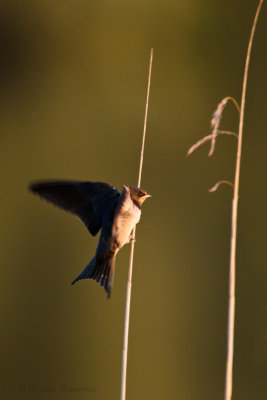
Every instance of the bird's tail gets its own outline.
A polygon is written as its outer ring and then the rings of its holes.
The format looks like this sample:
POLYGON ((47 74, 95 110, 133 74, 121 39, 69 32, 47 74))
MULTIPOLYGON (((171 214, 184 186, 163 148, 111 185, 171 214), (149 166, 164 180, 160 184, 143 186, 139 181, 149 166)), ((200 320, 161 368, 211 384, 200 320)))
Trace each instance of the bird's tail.
POLYGON ((107 256, 103 257, 98 261, 94 256, 89 263, 81 273, 77 277, 72 283, 73 286, 77 281, 85 279, 92 279, 99 283, 101 287, 104 287, 107 293, 107 297, 110 298, 114 278, 115 266, 115 254, 113 253, 107 256))

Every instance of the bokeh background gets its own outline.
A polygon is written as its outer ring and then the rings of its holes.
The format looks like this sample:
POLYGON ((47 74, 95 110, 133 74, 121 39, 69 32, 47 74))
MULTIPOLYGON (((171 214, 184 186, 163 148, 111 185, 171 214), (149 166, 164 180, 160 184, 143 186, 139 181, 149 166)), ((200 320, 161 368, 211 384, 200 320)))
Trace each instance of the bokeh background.
MULTIPOLYGON (((222 399, 224 390, 229 254, 232 189, 224 185, 213 195, 207 191, 219 179, 234 179, 236 141, 235 137, 219 137, 213 158, 207 158, 209 146, 205 145, 190 157, 186 158, 187 149, 209 131, 210 118, 218 103, 226 95, 240 100, 245 59, 250 31, 258 2, 236 0, 118 1, 98 0, 18 1, 2 0, 0 6, 0 78, 1 270, 0 289, 1 335, 0 390, 4 399, 119 399, 120 390, 121 358, 129 245, 118 256, 114 289, 111 300, 107 301, 104 291, 93 282, 86 281, 71 287, 70 283, 91 259, 97 244, 78 220, 31 195, 27 190, 28 182, 35 179, 60 178, 104 181, 121 188, 123 183, 136 185, 144 114, 150 47, 155 48, 142 187, 154 197, 143 205, 142 221, 138 226, 134 266, 128 364, 127 399, 222 399)), ((267 398, 266 385, 267 360, 266 345, 266 220, 267 124, 266 101, 267 41, 266 8, 264 3, 256 32, 249 74, 241 171, 237 253, 237 293, 233 400, 260 400, 267 398)), ((221 128, 237 131, 238 117, 234 105, 228 104, 223 117, 221 128)))

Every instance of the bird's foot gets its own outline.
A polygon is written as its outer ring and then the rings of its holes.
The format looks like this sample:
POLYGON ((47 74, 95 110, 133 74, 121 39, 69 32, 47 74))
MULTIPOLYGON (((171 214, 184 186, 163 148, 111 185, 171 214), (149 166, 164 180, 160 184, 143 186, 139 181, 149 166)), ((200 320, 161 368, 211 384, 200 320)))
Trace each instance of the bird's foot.
POLYGON ((134 235, 130 235, 129 238, 129 242, 132 241, 136 242, 135 236, 134 235))

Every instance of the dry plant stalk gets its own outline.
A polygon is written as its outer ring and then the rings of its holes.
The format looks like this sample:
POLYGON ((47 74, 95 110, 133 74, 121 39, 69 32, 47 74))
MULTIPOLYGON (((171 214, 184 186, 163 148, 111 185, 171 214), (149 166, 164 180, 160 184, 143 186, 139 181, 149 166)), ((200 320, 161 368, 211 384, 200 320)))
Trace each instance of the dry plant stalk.
POLYGON ((218 129, 222 118, 222 114, 225 107, 228 101, 230 100, 234 103, 239 113, 240 109, 239 106, 235 99, 232 97, 228 96, 223 99, 218 105, 214 113, 213 114, 210 124, 211 124, 212 132, 210 135, 207 135, 198 141, 190 147, 187 153, 187 157, 188 156, 192 153, 205 142, 210 140, 211 141, 211 145, 210 150, 208 154, 209 158, 214 153, 215 149, 215 145, 217 136, 220 135, 232 135, 236 137, 238 137, 238 135, 234 132, 229 131, 221 130, 218 129))
POLYGON ((227 180, 220 180, 222 181, 218 181, 213 187, 209 189, 209 192, 215 192, 221 184, 227 184, 233 188, 234 187, 233 183, 227 180))
POLYGON ((250 36, 247 53, 245 67, 243 82, 241 101, 238 137, 238 143, 235 174, 233 203, 232 208, 232 230, 231 239, 230 262, 229 298, 228 319, 228 330, 227 353, 226 373, 225 384, 225 400, 231 400, 232 396, 233 365, 234 339, 234 328, 235 306, 235 283, 236 261, 236 248, 237 226, 238 196, 239 188, 240 172, 241 156, 243 132, 244 115, 246 94, 248 71, 252 46, 255 30, 263 0, 260 0, 258 5, 253 24, 250 36))
MULTIPOLYGON (((129 329, 130 307, 131 297, 132 277, 133 261, 135 242, 135 236, 136 228, 135 226, 132 232, 131 245, 128 276, 127 286, 126 301, 125 313, 124 332, 123 344, 122 357, 122 363, 121 386, 121 393, 120 400, 126 400, 126 382, 127 366, 128 344, 129 329)), ((150 90, 151 76, 153 57, 153 50, 151 48, 150 57, 147 93, 145 111, 144 124, 141 149, 139 169, 137 188, 141 186, 141 182, 144 154, 144 147, 145 143, 146 131, 148 109, 150 90)))
MULTIPOLYGON (((243 82, 241 100, 238 135, 237 134, 238 141, 234 184, 228 181, 224 180, 218 182, 208 191, 213 192, 223 183, 233 186, 232 216, 231 227, 230 267, 229 274, 229 291, 228 314, 227 341, 227 356, 226 365, 225 388, 224 400, 231 400, 232 396, 233 366, 234 342, 235 305, 236 254, 237 223, 238 203, 238 198, 240 175, 241 154, 242 148, 243 128, 245 104, 247 83, 248 73, 251 51, 255 30, 263 0, 260 0, 257 9, 254 19, 249 41, 246 59, 243 82)), ((218 134, 231 134, 236 135, 235 133, 226 131, 219 131, 218 129, 221 119, 223 110, 228 100, 232 100, 239 112, 239 107, 236 101, 231 97, 227 97, 221 101, 216 110, 211 121, 212 130, 212 134, 204 137, 191 147, 188 152, 188 155, 192 153, 195 149, 208 140, 211 140, 211 145, 209 153, 210 157, 213 153, 215 148, 215 144, 218 134)))

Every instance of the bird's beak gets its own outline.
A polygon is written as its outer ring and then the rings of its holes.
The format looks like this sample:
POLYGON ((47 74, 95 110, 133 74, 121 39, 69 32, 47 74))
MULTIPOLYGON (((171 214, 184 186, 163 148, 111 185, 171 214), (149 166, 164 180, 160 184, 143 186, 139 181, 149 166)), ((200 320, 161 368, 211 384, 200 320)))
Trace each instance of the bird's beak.
POLYGON ((142 196, 146 199, 147 198, 151 198, 152 196, 148 194, 144 195, 146 196, 142 196))

